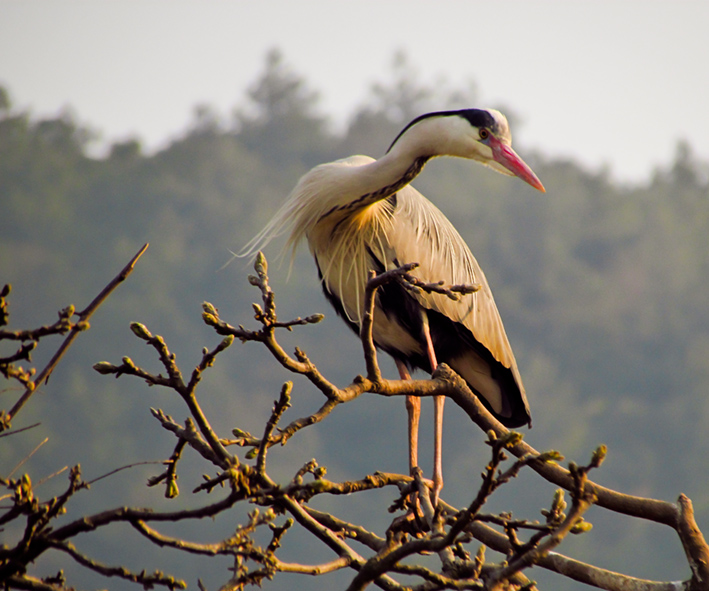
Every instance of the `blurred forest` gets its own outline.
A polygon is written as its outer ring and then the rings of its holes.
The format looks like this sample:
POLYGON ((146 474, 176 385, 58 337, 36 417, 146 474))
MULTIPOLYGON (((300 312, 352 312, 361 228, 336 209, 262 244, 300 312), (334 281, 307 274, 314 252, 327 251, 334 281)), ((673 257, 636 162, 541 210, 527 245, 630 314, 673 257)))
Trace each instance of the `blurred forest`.
MULTIPOLYGON (((215 335, 201 322, 200 302, 211 301, 231 324, 250 323, 257 294, 245 279, 252 269, 240 259, 223 266, 267 221, 305 171, 317 164, 357 153, 379 157, 409 119, 427 111, 470 106, 499 107, 508 115, 513 131, 524 125, 509 106, 478 105, 475 86, 424 88, 404 56, 394 60, 389 78, 372 87, 368 100, 338 132, 318 109, 317 94, 277 51, 266 56, 264 71, 230 115, 219 114, 208 105, 198 106, 187 129, 159 153, 144 154, 139 137, 113 144, 105 158, 88 155, 94 132, 79 125, 70 113, 41 121, 13 107, 10 88, 0 89, 0 284, 12 283, 10 328, 24 328, 52 321, 65 305, 85 306, 146 241, 151 245, 131 277, 93 317, 91 330, 81 335, 50 381, 13 422, 14 429, 40 421, 41 426, 1 442, 0 471, 6 472, 47 436, 50 441, 23 467, 37 480, 65 465, 80 464, 87 480, 129 463, 168 458, 173 442, 150 417, 149 407, 159 407, 179 418, 185 414, 179 400, 132 380, 113 380, 91 371, 94 363, 130 355, 139 363, 156 363, 128 330, 129 321, 139 321, 164 337, 186 370, 198 362, 202 346, 215 346, 215 335)), ((674 501, 682 491, 693 500, 700 527, 709 531, 709 396, 709 164, 695 160, 690 144, 679 143, 674 158, 641 184, 620 186, 607 170, 589 171, 573 161, 552 160, 515 146, 546 186, 547 194, 463 160, 437 159, 414 182, 455 224, 487 274, 520 367, 532 409, 533 427, 524 437, 538 450, 557 449, 569 460, 585 461, 599 443, 609 446, 608 460, 594 476, 599 483, 623 492, 674 501)), ((359 478, 376 470, 406 472, 406 415, 403 402, 369 396, 344 408, 273 458, 286 469, 315 457, 334 478, 359 478)), ((364 371, 359 343, 325 303, 306 247, 297 256, 289 277, 288 260, 278 268, 276 244, 268 252, 271 278, 283 318, 325 312, 325 322, 293 332, 285 344, 302 348, 330 380, 343 385, 364 371)), ((681 546, 672 531, 592 509, 585 517, 596 526, 590 533, 565 541, 561 552, 636 576, 674 581, 688 577, 681 546)), ((259 431, 283 381, 292 378, 254 344, 235 345, 206 377, 201 401, 225 432, 238 420, 259 431)), ((451 404, 446 407, 443 498, 453 504, 469 502, 487 457, 482 438, 451 404)), ((212 589, 226 568, 136 542, 128 528, 88 539, 97 554, 136 568, 163 568, 195 584, 198 576, 212 589)), ((172 502, 144 486, 150 467, 138 467, 94 484, 73 514, 121 505, 172 507, 174 503, 191 504, 188 491, 172 502)), ((499 508, 527 506, 530 517, 546 505, 554 489, 522 476, 523 485, 500 493, 499 508)), ((67 570, 73 583, 92 588, 107 583, 74 570, 59 555, 36 564, 38 574, 67 570)), ((314 411, 322 397, 303 381, 295 381, 293 417, 314 411)), ((264 588, 334 588, 337 578, 319 580, 279 577, 264 588)), ((432 404, 424 401, 423 470, 430 474, 432 404)), ((3 386, 1 408, 9 408, 20 392, 3 386)), ((194 524, 194 537, 211 539, 210 524, 194 524)), ((583 586, 556 578, 552 588, 574 590, 583 586)), ((306 559, 308 547, 293 545, 293 560, 306 559)), ((542 584, 550 576, 535 567, 528 575, 542 584)), ((32 357, 36 367, 47 361, 42 347, 32 357)), ((371 506, 351 509, 375 521, 371 506)), ((394 364, 382 357, 383 369, 394 379, 394 364)), ((384 512, 389 501, 382 495, 375 500, 384 512)), ((186 492, 199 483, 181 483, 186 492)))

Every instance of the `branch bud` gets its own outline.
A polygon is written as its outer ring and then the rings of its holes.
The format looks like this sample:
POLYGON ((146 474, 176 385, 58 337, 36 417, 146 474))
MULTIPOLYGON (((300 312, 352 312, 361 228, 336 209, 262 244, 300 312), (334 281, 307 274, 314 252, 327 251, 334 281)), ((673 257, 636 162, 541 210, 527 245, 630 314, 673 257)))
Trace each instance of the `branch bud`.
POLYGON ((500 442, 503 447, 509 448, 513 447, 523 440, 523 435, 516 431, 511 431, 500 438, 500 442))
POLYGON ((607 454, 607 445, 602 444, 595 450, 592 456, 591 467, 596 468, 600 467, 604 460, 607 454))
POLYGON ((168 481, 165 493, 165 497, 169 499, 176 498, 179 494, 179 489, 175 480, 173 479, 168 480, 168 481))
POLYGON ((537 458, 537 460, 547 463, 548 462, 555 462, 562 461, 564 458, 557 450, 551 450, 546 452, 541 453, 537 458))
POLYGON ((475 559, 474 565, 474 569, 475 577, 478 578, 482 570, 485 561, 486 545, 481 545, 478 549, 475 559))
POLYGON ((557 489, 555 492, 552 504, 552 510, 556 512, 562 512, 566 509, 567 505, 565 498, 565 493, 563 489, 557 489))
POLYGON ((72 317, 74 315, 75 311, 75 306, 70 304, 70 305, 63 309, 59 312, 59 317, 68 319, 72 317))
POLYGON ((254 268, 259 275, 263 275, 267 274, 268 265, 265 257, 261 251, 259 251, 255 261, 254 268))
POLYGON ((594 526, 590 523, 585 521, 581 518, 570 530, 570 534, 580 534, 589 532, 594 526))
POLYGON ((206 311, 202 313, 202 318, 205 323, 206 324, 210 326, 216 326, 218 323, 217 317, 213 315, 206 311))
POLYGON ((203 302, 202 307, 203 311, 209 314, 214 316, 218 316, 218 312, 216 308, 209 302, 204 301, 206 302, 203 302))
POLYGON ((97 363, 93 365, 93 369, 99 373, 103 375, 109 375, 115 372, 117 368, 112 364, 108 362, 104 361, 97 363))
POLYGON ((132 332, 139 338, 147 341, 153 338, 153 336, 150 332, 146 327, 146 326, 140 323, 136 322, 132 322, 130 325, 132 332))

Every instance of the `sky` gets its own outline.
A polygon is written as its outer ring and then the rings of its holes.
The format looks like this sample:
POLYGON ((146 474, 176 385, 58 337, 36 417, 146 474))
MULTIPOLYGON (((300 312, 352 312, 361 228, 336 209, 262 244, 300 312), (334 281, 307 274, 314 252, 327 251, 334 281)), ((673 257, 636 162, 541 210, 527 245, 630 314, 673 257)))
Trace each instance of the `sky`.
POLYGON ((709 1, 633 0, 502 0, 483 2, 472 0, 359 0, 355 2, 324 0, 195 1, 191 0, 0 0, 0 84, 7 86, 16 109, 29 110, 34 117, 54 116, 69 108, 79 122, 100 132, 103 144, 138 136, 149 151, 164 147, 187 128, 196 105, 209 105, 227 118, 263 70, 266 52, 280 48, 288 65, 320 94, 319 110, 340 126, 366 99, 373 83, 386 81, 395 52, 403 51, 423 84, 445 79, 452 88, 476 84, 480 103, 474 107, 508 105, 522 121, 513 131, 516 150, 535 149, 550 157, 573 159, 593 171, 606 167, 617 181, 644 182, 656 166, 669 166, 679 140, 688 141, 698 159, 709 162, 709 1))

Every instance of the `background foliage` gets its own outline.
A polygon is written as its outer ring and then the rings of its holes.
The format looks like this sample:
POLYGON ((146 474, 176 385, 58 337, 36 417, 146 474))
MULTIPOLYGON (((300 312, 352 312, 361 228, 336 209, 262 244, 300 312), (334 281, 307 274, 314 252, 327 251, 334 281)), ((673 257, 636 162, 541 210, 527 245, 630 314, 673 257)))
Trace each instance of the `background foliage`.
MULTIPOLYGON (((80 463, 87 480, 135 460, 160 460, 170 455, 172 441, 161 433, 147 411, 151 405, 182 417, 180 403, 163 393, 101 377, 89 369, 96 361, 145 356, 127 327, 135 319, 166 338, 184 364, 197 363, 201 347, 216 344, 200 318, 200 302, 211 300, 234 325, 248 320, 254 295, 242 260, 221 267, 267 221, 302 173, 316 164, 359 152, 379 157, 405 122, 424 111, 476 105, 475 88, 421 88, 402 55, 395 58, 390 78, 372 88, 370 100, 353 114, 345 131, 335 132, 317 108, 317 95, 276 51, 267 56, 263 73, 229 118, 201 105, 182 136, 157 154, 143 154, 139 138, 114 144, 104 159, 86 155, 93 132, 80 127, 69 113, 46 121, 13 109, 9 88, 0 91, 0 283, 12 283, 12 328, 50 322, 66 304, 85 305, 145 241, 152 245, 128 283, 99 311, 43 391, 13 424, 16 428, 41 420, 41 427, 4 441, 0 449, 0 469, 5 472, 48 435, 49 441, 26 467, 35 481, 64 465, 80 463)), ((453 220, 488 275, 520 366, 532 408, 534 427, 525 437, 538 449, 558 449, 569 459, 583 461, 600 442, 609 445, 609 455, 596 480, 624 492, 674 501, 681 491, 693 499, 700 527, 709 528, 709 491, 706 487, 709 409, 709 248, 709 166, 693 157, 691 146, 680 142, 673 160, 640 185, 619 186, 606 171, 587 171, 573 161, 555 161, 519 150, 548 188, 543 197, 521 183, 459 160, 432 161, 414 184, 453 220)), ((406 415, 401 402, 369 397, 306 433, 298 448, 280 453, 284 471, 315 456, 333 478, 358 478, 373 470, 406 471, 406 415)), ((686 579, 684 558, 672 531, 590 511, 586 518, 596 525, 592 533, 566 542, 564 551, 605 567, 648 578, 686 579)), ((358 343, 324 303, 308 253, 301 252, 288 279, 288 263, 270 272, 284 317, 326 312, 325 323, 299 332, 290 345, 300 345, 327 376, 344 384, 363 370, 358 343)), ((254 346, 236 346, 206 379, 209 397, 203 405, 223 422, 214 428, 229 430, 234 418, 260 429, 286 376, 254 346)), ((483 438, 448 405, 444 445, 444 499, 466 505, 485 457, 483 438)), ((132 567, 156 565, 194 582, 198 575, 210 586, 205 566, 168 552, 148 558, 147 547, 126 544, 118 535, 85 541, 132 567)), ((97 483, 81 511, 126 504, 169 506, 158 491, 141 486, 141 467, 97 483)), ((501 492, 499 503, 527 503, 533 512, 547 504, 548 490, 538 493, 532 485, 501 492)), ((296 382, 293 413, 311 412, 320 398, 302 382, 296 382)), ((369 507, 360 507, 355 517, 365 522, 378 519, 369 507)), ((36 567, 47 574, 67 566, 47 560, 36 567)), ((211 536, 208 524, 194 524, 194 536, 211 536)), ((2 408, 10 407, 18 392, 5 389, 2 408)), ((293 543, 293 560, 305 559, 308 550, 293 543)), ((266 588, 289 588, 286 576, 266 588)), ((522 124, 506 106, 513 128, 522 124)), ((535 570, 530 576, 543 583, 545 574, 535 570)), ((307 585, 337 585, 328 578, 307 585)), ((42 363, 42 349, 34 355, 35 366, 42 363)), ((189 505, 189 493, 174 501, 189 505)), ((94 585, 88 575, 75 582, 94 585)), ((382 365, 395 377, 392 363, 382 365)), ((423 451, 431 434, 424 432, 423 451)))

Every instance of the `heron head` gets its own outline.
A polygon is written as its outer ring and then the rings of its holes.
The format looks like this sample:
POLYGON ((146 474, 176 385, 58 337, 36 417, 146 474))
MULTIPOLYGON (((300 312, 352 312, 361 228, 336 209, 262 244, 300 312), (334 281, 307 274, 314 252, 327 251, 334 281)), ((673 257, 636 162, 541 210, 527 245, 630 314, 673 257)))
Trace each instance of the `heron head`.
POLYGON ((464 142, 467 153, 459 154, 465 157, 472 159, 486 165, 503 174, 518 177, 540 191, 545 192, 545 188, 532 170, 516 153, 511 146, 511 135, 506 117, 498 111, 493 109, 468 109, 457 112, 457 118, 464 122, 461 131, 465 138, 464 142))
POLYGON ((542 183, 531 169, 514 151, 511 146, 511 135, 506 117, 495 109, 464 109, 466 110, 436 112, 423 115, 415 119, 404 128, 391 145, 388 152, 398 148, 404 152, 410 151, 408 156, 455 156, 470 159, 490 167, 503 174, 518 177, 540 191, 545 192, 542 183))

